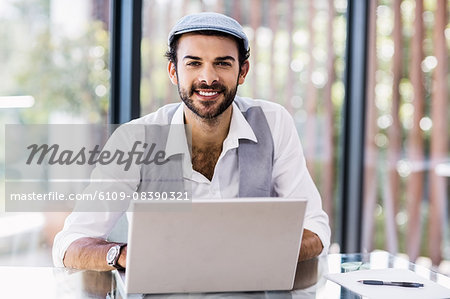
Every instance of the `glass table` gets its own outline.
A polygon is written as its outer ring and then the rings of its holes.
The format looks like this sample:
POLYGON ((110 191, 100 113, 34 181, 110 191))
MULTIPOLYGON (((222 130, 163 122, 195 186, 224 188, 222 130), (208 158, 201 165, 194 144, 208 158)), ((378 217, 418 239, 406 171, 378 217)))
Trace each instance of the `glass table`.
MULTIPOLYGON (((450 277, 435 272, 421 266, 416 265, 402 258, 396 257, 386 252, 378 251, 367 254, 334 254, 302 262, 298 264, 293 291, 246 292, 242 293, 175 294, 155 295, 129 295, 128 298, 219 298, 301 298, 361 298, 360 296, 333 282, 326 279, 324 275, 328 273, 338 273, 363 269, 382 269, 389 268, 408 269, 449 289, 450 298, 450 277)), ((0 267, 0 298, 124 298, 117 289, 115 279, 111 272, 101 272, 74 270, 62 268, 38 267, 0 267)))

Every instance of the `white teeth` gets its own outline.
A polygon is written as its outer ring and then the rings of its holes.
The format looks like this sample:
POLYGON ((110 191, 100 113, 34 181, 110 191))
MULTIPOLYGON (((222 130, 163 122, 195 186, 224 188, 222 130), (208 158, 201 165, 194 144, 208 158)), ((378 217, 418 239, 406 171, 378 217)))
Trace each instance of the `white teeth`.
POLYGON ((209 92, 199 91, 198 93, 203 96, 212 96, 217 94, 219 92, 209 92))

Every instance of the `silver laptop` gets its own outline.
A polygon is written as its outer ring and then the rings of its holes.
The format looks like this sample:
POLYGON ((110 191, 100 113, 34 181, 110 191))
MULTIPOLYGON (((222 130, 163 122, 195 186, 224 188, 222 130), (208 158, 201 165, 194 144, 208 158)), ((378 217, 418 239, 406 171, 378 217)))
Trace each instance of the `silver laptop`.
POLYGON ((182 209, 154 209, 149 208, 152 203, 138 202, 134 203, 134 212, 130 220, 126 272, 115 271, 119 291, 126 294, 133 293, 185 293, 290 290, 293 286, 303 229, 303 222, 307 201, 302 199, 262 198, 237 198, 224 200, 194 200, 182 209))

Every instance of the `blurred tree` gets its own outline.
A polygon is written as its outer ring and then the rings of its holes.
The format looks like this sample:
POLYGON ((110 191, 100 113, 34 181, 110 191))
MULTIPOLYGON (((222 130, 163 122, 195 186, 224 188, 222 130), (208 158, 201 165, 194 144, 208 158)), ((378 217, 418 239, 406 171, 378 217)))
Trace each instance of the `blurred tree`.
POLYGON ((35 98, 36 102, 32 109, 21 110, 18 115, 23 123, 48 123, 52 114, 62 112, 67 115, 79 118, 88 123, 105 122, 108 108, 109 88, 110 73, 108 69, 108 63, 109 53, 108 48, 109 38, 108 32, 103 29, 103 22, 89 22, 84 32, 76 37, 63 35, 51 21, 49 0, 37 0, 32 3, 28 1, 13 1, 16 17, 0 20, 1 25, 0 37, 8 42, 9 47, 2 49, 0 56, 6 63, 7 67, 0 69, 0 78, 9 77, 7 89, 0 91, 5 95, 31 95, 35 98))
POLYGON ((327 50, 328 54, 327 61, 327 79, 328 79, 324 88, 325 123, 324 128, 325 132, 324 141, 324 150, 325 154, 324 165, 324 169, 322 173, 323 188, 322 195, 324 209, 329 216, 331 231, 334 232, 333 202, 335 174, 335 167, 334 154, 336 150, 336 146, 334 140, 334 106, 332 100, 332 87, 336 77, 335 64, 336 56, 334 48, 333 33, 333 26, 336 15, 334 5, 334 0, 329 0, 328 3, 327 39, 327 50))
POLYGON ((308 55, 309 59, 308 64, 308 79, 306 89, 306 110, 307 116, 305 138, 303 141, 308 169, 313 179, 316 179, 315 160, 317 159, 316 155, 317 131, 317 120, 318 116, 317 113, 318 91, 313 82, 313 74, 316 68, 316 63, 314 55, 314 52, 316 44, 316 29, 314 25, 314 21, 316 13, 315 1, 309 0, 308 5, 308 31, 309 35, 308 42, 308 55))
POLYGON ((446 192, 446 178, 438 176, 434 170, 437 163, 448 160, 449 151, 448 144, 449 140, 448 127, 448 118, 449 114, 448 109, 449 105, 448 92, 449 85, 448 74, 448 62, 449 54, 446 43, 445 35, 446 25, 448 21, 447 1, 443 0, 438 0, 435 12, 435 24, 433 32, 434 46, 434 51, 437 61, 437 65, 433 74, 431 116, 433 123, 431 139, 430 157, 432 168, 430 175, 430 215, 429 230, 430 238, 429 243, 430 255, 433 265, 439 265, 442 259, 442 251, 443 235, 445 220, 445 207, 448 200, 446 192))
POLYGON ((389 175, 386 181, 386 188, 383 199, 384 199, 386 228, 386 247, 390 253, 397 253, 398 249, 398 241, 397 228, 395 218, 398 211, 398 202, 400 198, 401 181, 397 169, 397 162, 401 159, 402 149, 402 133, 399 115, 401 97, 400 99, 399 84, 401 79, 402 73, 403 41, 402 33, 401 6, 402 0, 396 0, 393 2, 394 14, 394 25, 393 29, 394 51, 392 66, 392 73, 393 77, 392 86, 392 95, 391 108, 392 124, 389 128, 388 133, 389 142, 388 153, 388 169, 389 175))
POLYGON ((364 193, 363 212, 362 247, 363 251, 372 251, 374 247, 375 217, 375 209, 377 201, 377 165, 378 149, 375 140, 378 132, 377 121, 377 110, 375 98, 376 75, 377 65, 377 43, 376 39, 377 35, 376 28, 377 17, 376 10, 378 4, 378 0, 371 0, 369 11, 368 44, 368 61, 366 99, 367 99, 366 108, 366 128, 365 147, 366 151, 365 155, 364 174, 364 193))
POLYGON ((412 171, 408 178, 406 187, 407 199, 408 226, 407 229, 407 252, 411 260, 415 261, 419 255, 421 239, 421 205, 423 194, 424 173, 423 169, 424 151, 424 140, 422 131, 420 128, 420 121, 425 113, 425 93, 424 78, 421 66, 421 63, 424 57, 423 50, 424 31, 423 16, 424 9, 422 0, 418 0, 415 7, 414 30, 411 45, 410 79, 414 89, 413 102, 414 111, 413 114, 412 127, 409 131, 407 147, 407 154, 411 164, 420 167, 412 167, 417 170, 412 171))

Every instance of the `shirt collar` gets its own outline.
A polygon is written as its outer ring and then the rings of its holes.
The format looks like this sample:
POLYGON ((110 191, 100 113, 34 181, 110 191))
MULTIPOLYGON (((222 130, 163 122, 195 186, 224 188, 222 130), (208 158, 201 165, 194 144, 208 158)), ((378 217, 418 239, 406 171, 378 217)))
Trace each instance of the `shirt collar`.
POLYGON ((229 132, 227 136, 224 141, 224 150, 226 149, 237 148, 239 144, 239 139, 247 139, 257 143, 257 139, 250 125, 247 121, 244 116, 235 102, 233 102, 233 108, 231 120, 230 125, 229 132))
MULTIPOLYGON (((175 112, 171 121, 166 148, 166 158, 176 154, 184 154, 185 162, 190 161, 190 152, 188 146, 185 129, 184 118, 184 103, 181 103, 175 112)), ((239 139, 247 139, 257 143, 257 139, 255 133, 235 102, 232 102, 233 108, 229 130, 228 134, 223 143, 223 153, 230 149, 237 148, 239 145, 239 139)))
POLYGON ((186 136, 184 120, 184 115, 183 111, 184 107, 184 102, 180 105, 179 105, 172 118, 169 129, 168 137, 165 150, 166 158, 176 154, 184 154, 189 153, 188 145, 186 136))

